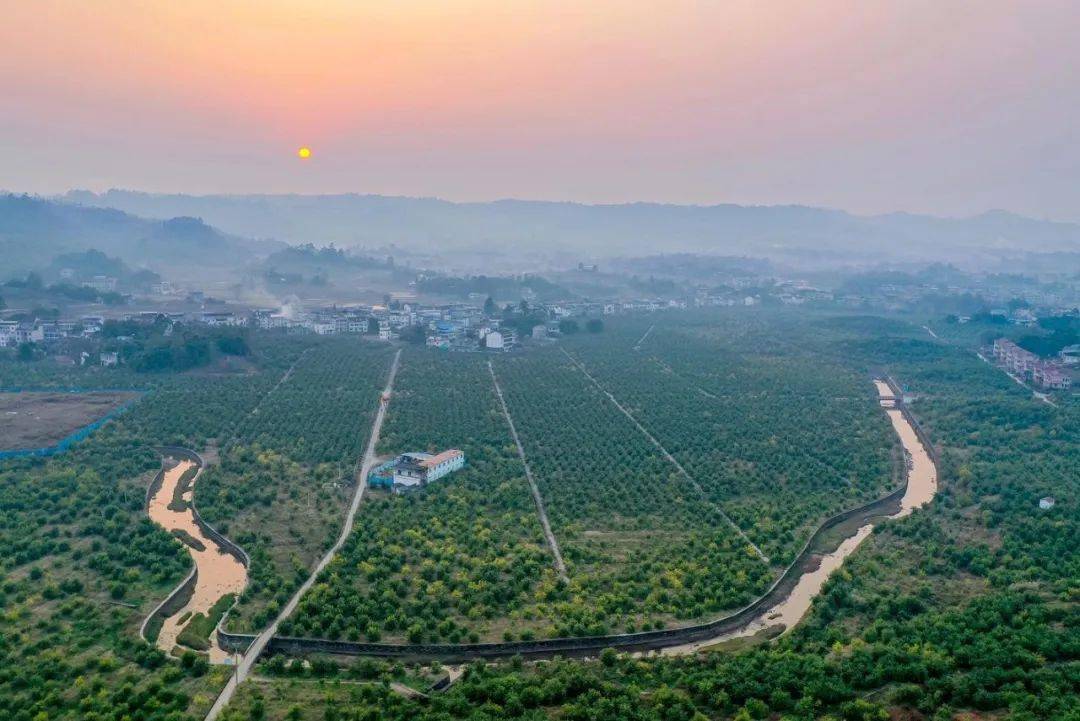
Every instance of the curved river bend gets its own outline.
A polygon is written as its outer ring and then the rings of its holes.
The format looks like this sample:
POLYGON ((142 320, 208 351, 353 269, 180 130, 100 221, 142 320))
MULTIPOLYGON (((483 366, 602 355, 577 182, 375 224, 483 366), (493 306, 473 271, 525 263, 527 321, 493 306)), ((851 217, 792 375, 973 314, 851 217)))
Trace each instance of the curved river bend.
MULTIPOLYGON (((883 498, 868 504, 847 518, 863 518, 862 524, 830 553, 802 552, 796 561, 801 567, 791 566, 766 595, 753 605, 762 604, 764 610, 747 613, 749 620, 727 625, 724 618, 711 623, 670 630, 670 636, 638 638, 639 634, 575 639, 570 638, 536 642, 535 647, 523 648, 521 643, 432 646, 421 645, 338 642, 314 638, 277 638, 275 624, 258 637, 232 633, 223 640, 231 647, 249 648, 244 661, 249 667, 268 644, 276 651, 292 654, 315 651, 351 655, 421 658, 445 661, 524 654, 538 658, 570 654, 587 656, 608 645, 635 648, 634 655, 657 653, 668 655, 690 654, 728 640, 755 636, 766 630, 785 632, 794 628, 806 615, 825 582, 862 543, 882 519, 903 517, 931 501, 937 491, 937 468, 930 452, 923 445, 915 428, 901 409, 889 385, 882 380, 875 380, 882 409, 887 415, 901 443, 906 462, 907 480, 897 511, 891 515, 873 515, 876 508, 887 514, 883 498), (789 592, 779 591, 779 583, 791 583, 789 592), (253 653, 248 644, 262 640, 253 653), (772 601, 774 589, 779 600, 772 601), (715 625, 716 630, 704 630, 715 625)), ((895 503, 896 493, 888 497, 895 503)), ((861 521, 852 521, 849 529, 861 521)))
MULTIPOLYGON (((201 468, 182 497, 186 502, 183 511, 170 510, 169 505, 184 474, 198 465, 186 459, 164 472, 161 486, 150 500, 148 510, 150 519, 168 531, 182 531, 199 542, 204 548, 200 550, 185 542, 186 547, 196 566, 197 576, 191 598, 180 610, 165 619, 156 641, 157 647, 169 654, 177 644, 177 639, 186 624, 198 613, 209 615, 211 608, 219 599, 228 594, 240 594, 246 585, 247 573, 245 568, 234 556, 220 548, 216 542, 205 535, 195 519, 191 504, 194 485, 201 473, 201 468)), ((210 659, 212 663, 223 663, 229 654, 219 648, 213 635, 210 640, 210 659)))
MULTIPOLYGON (((861 544, 870 534, 876 522, 872 521, 860 527, 854 534, 843 541, 833 552, 821 555, 818 567, 803 574, 785 599, 763 611, 746 625, 734 631, 724 633, 710 639, 664 648, 660 652, 666 655, 679 655, 696 652, 704 647, 732 639, 753 636, 769 628, 782 624, 789 631, 798 624, 810 609, 813 600, 820 592, 825 582, 861 544)), ((909 515, 913 510, 929 503, 937 491, 937 470, 934 462, 920 441, 913 426, 895 405, 892 389, 883 380, 874 380, 881 399, 881 404, 901 442, 908 465, 907 488, 901 500, 900 510, 887 518, 899 518, 909 515)))

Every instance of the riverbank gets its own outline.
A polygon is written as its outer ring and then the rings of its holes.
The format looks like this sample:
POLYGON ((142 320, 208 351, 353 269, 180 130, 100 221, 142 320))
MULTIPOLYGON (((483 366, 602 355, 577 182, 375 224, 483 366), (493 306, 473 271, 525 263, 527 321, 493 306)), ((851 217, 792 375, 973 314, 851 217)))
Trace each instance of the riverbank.
MULTIPOLYGON (((181 459, 164 469, 160 484, 150 497, 148 504, 148 516, 158 525, 182 538, 192 538, 198 545, 184 543, 196 566, 192 576, 184 584, 190 586, 189 596, 182 606, 168 614, 162 621, 154 642, 157 647, 168 654, 173 650, 185 628, 200 616, 210 618, 219 600, 231 594, 239 595, 247 584, 247 569, 233 554, 224 549, 206 533, 196 519, 191 503, 194 487, 203 468, 190 459, 181 459)), ((208 640, 211 663, 223 663, 229 655, 221 650, 212 634, 208 640)))
POLYGON ((904 517, 931 501, 937 490, 937 468, 927 449, 923 445, 914 426, 897 404, 896 396, 888 383, 882 380, 874 380, 882 405, 899 439, 905 455, 907 482, 897 510, 878 519, 861 524, 854 533, 843 540, 835 550, 818 556, 819 563, 802 574, 789 595, 779 603, 763 611, 759 616, 737 631, 721 634, 714 638, 683 645, 665 648, 660 652, 665 655, 680 655, 697 652, 709 646, 741 638, 752 637, 768 629, 782 627, 784 633, 790 631, 805 617, 828 578, 843 565, 844 560, 852 554, 871 534, 875 525, 884 520, 904 517))
MULTIPOLYGON (((937 486, 937 472, 931 444, 902 403, 900 390, 892 381, 876 380, 881 405, 897 433, 904 453, 904 485, 889 495, 827 519, 810 538, 796 559, 761 597, 739 611, 714 621, 671 629, 591 637, 572 637, 517 642, 461 644, 386 644, 311 638, 272 637, 265 643, 266 650, 293 655, 317 653, 401 658, 421 662, 436 660, 451 662, 518 655, 536 659, 558 656, 594 656, 609 646, 628 652, 692 653, 720 642, 758 633, 767 628, 781 626, 788 631, 804 617, 825 581, 870 534, 874 524, 885 518, 903 517, 932 498, 937 486)), ((245 650, 254 639, 251 635, 219 634, 219 640, 233 650, 245 650)))

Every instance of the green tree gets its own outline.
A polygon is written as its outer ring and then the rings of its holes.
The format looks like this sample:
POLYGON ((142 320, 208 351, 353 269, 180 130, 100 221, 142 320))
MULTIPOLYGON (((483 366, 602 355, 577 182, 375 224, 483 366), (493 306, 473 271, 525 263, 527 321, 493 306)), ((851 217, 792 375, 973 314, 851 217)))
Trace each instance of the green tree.
POLYGON ((427 334, 425 326, 421 325, 412 325, 400 331, 399 336, 401 340, 410 343, 417 345, 421 345, 425 343, 427 334))

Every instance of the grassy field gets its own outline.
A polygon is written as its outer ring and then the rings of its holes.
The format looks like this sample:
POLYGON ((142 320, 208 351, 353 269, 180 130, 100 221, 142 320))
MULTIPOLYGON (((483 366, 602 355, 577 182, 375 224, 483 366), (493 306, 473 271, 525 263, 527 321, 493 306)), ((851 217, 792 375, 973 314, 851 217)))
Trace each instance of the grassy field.
POLYGON ((93 392, 85 393, 20 392, 0 394, 0 450, 34 449, 52 446, 75 431, 101 418, 136 396, 134 392, 93 392))

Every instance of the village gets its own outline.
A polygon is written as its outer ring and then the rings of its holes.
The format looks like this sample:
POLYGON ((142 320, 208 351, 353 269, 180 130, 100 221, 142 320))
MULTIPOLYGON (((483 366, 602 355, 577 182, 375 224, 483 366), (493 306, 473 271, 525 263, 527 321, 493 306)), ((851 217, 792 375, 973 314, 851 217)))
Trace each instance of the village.
POLYGON ((1005 338, 999 338, 994 341, 993 352, 995 359, 1012 374, 1022 380, 1029 380, 1039 387, 1048 390, 1068 390, 1072 384, 1072 378, 1066 366, 1075 365, 1080 358, 1080 346, 1070 346, 1062 350, 1059 355, 1060 360, 1056 362, 1043 361, 1038 355, 1022 348, 1012 341, 1005 338))
MULTIPOLYGON (((383 342, 405 340, 444 350, 464 352, 516 350, 525 338, 538 342, 581 331, 599 332, 602 328, 601 316, 688 307, 687 301, 650 299, 616 302, 521 303, 496 307, 490 298, 482 305, 463 303, 429 305, 411 301, 388 300, 387 304, 331 306, 302 310, 293 302, 274 308, 179 311, 146 310, 105 315, 83 315, 67 318, 0 319, 0 348, 15 348, 29 343, 48 348, 65 339, 97 339, 108 321, 149 325, 161 322, 168 324, 198 324, 215 328, 250 328, 294 334, 337 335, 365 335, 383 342)), ((114 365, 117 361, 116 353, 101 353, 101 365, 114 365)), ((721 303, 704 300, 692 305, 736 305, 731 301, 721 303)), ((761 300, 749 296, 738 305, 753 306, 761 300)))
MULTIPOLYGON (((457 353, 508 353, 545 345, 569 334, 603 332, 605 317, 721 307, 750 311, 761 306, 843 308, 853 312, 883 310, 904 314, 929 303, 946 308, 973 307, 971 311, 944 314, 945 323, 967 338, 979 333, 984 352, 1017 378, 1043 391, 1069 391, 1080 363, 1080 346, 1064 334, 1047 336, 1050 327, 1075 325, 1074 292, 1049 293, 1015 282, 956 286, 915 280, 848 284, 828 291, 805 280, 749 275, 728 277, 722 285, 682 287, 665 295, 598 299, 541 299, 526 286, 499 300, 475 291, 441 303, 438 296, 423 297, 413 285, 387 294, 377 303, 331 303, 287 297, 275 306, 255 306, 215 298, 198 289, 170 287, 167 302, 156 296, 127 295, 124 303, 106 307, 72 304, 63 311, 36 307, 10 308, 0 317, 0 346, 24 361, 47 357, 60 364, 115 366, 129 364, 147 335, 171 336, 175 328, 202 328, 217 332, 261 332, 324 336, 351 335, 373 342, 404 343, 457 353), (1035 347, 1028 341, 1039 336, 1064 339, 1051 347, 1035 347), (981 298, 981 311, 964 299, 981 298)), ((113 278, 94 278, 100 287, 114 289, 113 278)))

